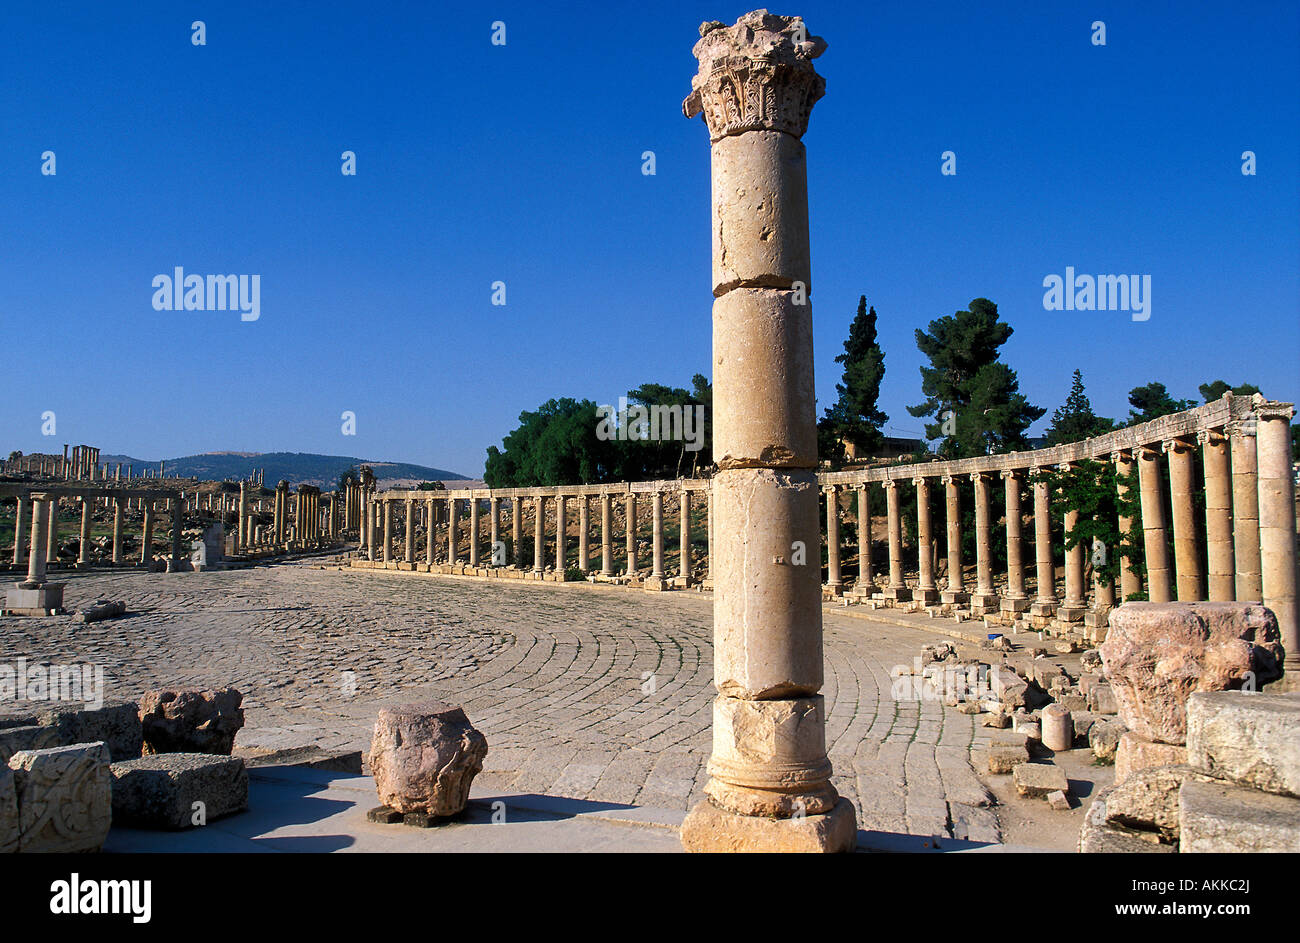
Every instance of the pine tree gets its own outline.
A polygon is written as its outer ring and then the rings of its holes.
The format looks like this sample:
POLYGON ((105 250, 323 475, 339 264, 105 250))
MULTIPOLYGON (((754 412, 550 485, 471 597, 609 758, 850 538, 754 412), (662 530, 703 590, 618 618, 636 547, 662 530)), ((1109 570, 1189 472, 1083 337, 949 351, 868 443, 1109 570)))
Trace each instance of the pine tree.
POLYGON ((1053 412, 1051 425, 1046 434, 1046 445, 1053 446, 1075 442, 1111 431, 1115 428, 1113 420, 1097 416, 1093 411, 1084 389, 1081 373, 1077 368, 1073 374, 1071 389, 1064 405, 1053 412))
POLYGON ((1128 398, 1131 408, 1128 425, 1133 425, 1153 420, 1160 417, 1192 408, 1196 405, 1194 401, 1177 399, 1172 397, 1163 383, 1153 381, 1141 387, 1137 387, 1130 391, 1128 398))
POLYGON ((933 416, 936 421, 926 425, 927 438, 946 436, 938 452, 947 459, 1025 448, 1027 428, 1045 413, 1044 409, 1031 405, 1019 391, 1016 373, 998 359, 998 349, 1011 335, 1014 329, 999 320, 996 303, 977 297, 966 310, 930 322, 928 331, 916 330, 917 347, 930 359, 931 367, 920 367, 925 402, 907 409, 914 417, 933 416))
POLYGON ((1253 384, 1245 383, 1236 386, 1232 386, 1220 379, 1199 386, 1199 391, 1206 403, 1219 399, 1226 393, 1231 392, 1236 395, 1249 395, 1260 392, 1259 388, 1253 384))
POLYGON ((836 461, 842 456, 842 441, 851 442, 861 454, 877 450, 884 440, 880 429, 889 417, 876 407, 881 384, 885 372, 883 352, 877 340, 877 315, 873 307, 868 308, 864 294, 859 300, 857 311, 850 327, 848 339, 844 343, 844 352, 835 358, 835 362, 843 365, 842 382, 836 385, 838 397, 835 403, 827 409, 818 425, 819 447, 823 457, 836 461))

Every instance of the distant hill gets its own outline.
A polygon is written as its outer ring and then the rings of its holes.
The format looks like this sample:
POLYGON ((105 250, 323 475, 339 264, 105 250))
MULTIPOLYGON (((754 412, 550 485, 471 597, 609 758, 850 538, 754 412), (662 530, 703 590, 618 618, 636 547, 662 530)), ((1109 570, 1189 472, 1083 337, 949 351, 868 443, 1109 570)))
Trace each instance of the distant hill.
MULTIPOLYGON (((336 485, 341 474, 350 468, 358 469, 363 464, 369 465, 382 485, 400 484, 438 480, 468 480, 465 476, 443 469, 407 463, 373 461, 347 456, 333 456, 309 453, 262 453, 216 452, 165 459, 165 471, 168 476, 190 477, 205 480, 241 480, 259 468, 265 469, 265 485, 272 486, 283 478, 292 485, 307 484, 330 489, 336 485)), ((158 460, 143 460, 129 456, 101 454, 100 463, 132 465, 137 475, 147 468, 158 469, 158 460)))

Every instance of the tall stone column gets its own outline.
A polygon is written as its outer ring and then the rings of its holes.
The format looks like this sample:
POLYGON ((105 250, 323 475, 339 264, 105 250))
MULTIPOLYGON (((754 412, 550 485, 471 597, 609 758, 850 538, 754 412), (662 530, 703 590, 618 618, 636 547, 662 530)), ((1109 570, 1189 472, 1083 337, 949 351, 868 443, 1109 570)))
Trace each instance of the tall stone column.
MULTIPOLYGON (((1131 488, 1128 481, 1133 472, 1133 457, 1130 451, 1124 450, 1113 453, 1117 479, 1117 493, 1122 500, 1127 500, 1131 488)), ((1141 578, 1126 558, 1120 558, 1119 563, 1120 570, 1119 579, 1119 599, 1121 603, 1131 595, 1141 592, 1141 578)), ((1134 521, 1128 516, 1120 515, 1118 521, 1119 529, 1122 535, 1130 535, 1134 527, 1134 521)), ((1114 552, 1119 554, 1117 547, 1114 552)))
POLYGON ((897 491, 897 483, 892 479, 887 479, 882 484, 886 493, 889 567, 889 584, 883 594, 885 598, 897 601, 908 601, 911 597, 910 589, 905 584, 902 565, 902 536, 901 519, 897 491))
POLYGON ((713 574, 714 548, 714 508, 715 504, 713 494, 712 479, 710 479, 708 489, 705 495, 706 503, 706 550, 705 554, 706 578, 712 581, 713 574))
POLYGON ((414 563, 415 557, 415 503, 413 497, 407 497, 404 503, 404 538, 404 562, 409 565, 414 563))
POLYGON ((562 494, 557 494, 556 501, 556 536, 555 567, 560 579, 562 580, 566 565, 567 550, 566 546, 567 514, 567 497, 562 494))
POLYGON ((24 543, 26 523, 26 501, 23 495, 19 495, 16 500, 15 526, 13 556, 13 564, 17 565, 21 563, 24 543))
POLYGON ((249 545, 251 536, 248 532, 248 485, 247 481, 240 481, 239 486, 239 499, 237 525, 237 552, 242 553, 246 551, 249 545))
MULTIPOLYGON (((1082 621, 1086 607, 1086 601, 1084 585, 1085 547, 1080 543, 1065 551, 1065 598, 1057 611, 1057 618, 1064 622, 1073 622, 1082 621)), ((1079 523, 1079 512, 1076 510, 1068 510, 1064 518, 1064 536, 1067 541, 1079 523)))
POLYGON ((590 572, 590 545, 589 541, 590 523, 590 496, 586 494, 578 495, 579 511, 578 569, 585 575, 590 572))
MULTIPOLYGON (((1058 602, 1055 591, 1055 560, 1051 539, 1050 496, 1047 481, 1040 474, 1035 476, 1033 483, 1035 528, 1036 596, 1029 610, 1032 616, 1044 619, 1054 616, 1058 602)), ((1043 469, 1034 469, 1041 473, 1043 469)))
POLYGON ((91 530, 91 512, 93 500, 89 498, 83 498, 81 504, 81 514, 78 563, 83 566, 88 565, 90 561, 89 551, 91 530))
POLYGON ((47 565, 57 564, 58 560, 59 534, 59 523, 58 519, 60 500, 58 496, 51 496, 46 503, 47 515, 49 519, 47 526, 47 542, 46 546, 47 560, 47 565))
POLYGON ((114 512, 112 542, 112 563, 119 566, 123 561, 123 543, 124 503, 125 499, 118 497, 114 499, 114 512))
POLYGON ((913 597, 926 605, 932 605, 940 599, 934 572, 934 546, 928 481, 923 475, 913 479, 917 494, 918 523, 918 585, 913 597))
POLYGON ((31 494, 32 512, 31 543, 28 558, 28 571, 26 580, 18 585, 25 589, 35 589, 44 584, 47 570, 46 552, 48 517, 47 507, 49 500, 47 496, 42 494, 31 494))
POLYGON ((646 588, 662 589, 665 576, 663 524, 663 492, 657 489, 652 493, 652 571, 646 588))
POLYGON ((841 570, 838 489, 834 484, 824 488, 826 515, 827 555, 828 561, 826 586, 831 594, 838 596, 842 594, 843 582, 841 570))
POLYGON ((383 524, 382 561, 386 566, 392 561, 393 547, 393 502, 389 500, 383 500, 383 524))
POLYGON ((535 498, 534 543, 534 565, 533 570, 539 577, 544 574, 545 548, 545 528, 544 523, 545 499, 543 495, 539 494, 535 498))
POLYGON ((1139 474, 1144 550, 1147 572, 1148 597, 1151 602, 1168 602, 1173 601, 1166 539, 1167 526, 1160 470, 1160 450, 1150 446, 1143 446, 1135 451, 1139 474))
POLYGON ((501 498, 493 495, 489 500, 490 523, 489 527, 491 551, 490 560, 492 566, 498 566, 498 559, 503 561, 503 557, 498 556, 497 549, 500 545, 500 516, 501 498))
POLYGON ((1234 599, 1235 583, 1232 531, 1232 489, 1228 437, 1219 430, 1210 430, 1199 435, 1198 439, 1202 449, 1204 469, 1206 509, 1206 551, 1208 578, 1208 598, 1212 601, 1230 601, 1234 599))
POLYGON ((635 577, 638 568, 637 553, 637 498, 635 493, 629 491, 626 498, 626 576, 635 577))
POLYGON ((154 521, 153 516, 153 501, 145 500, 143 504, 143 513, 141 559, 141 564, 147 566, 152 562, 152 542, 154 521))
MULTIPOLYGON (((182 555, 182 531, 184 503, 181 498, 172 498, 170 502, 171 520, 171 557, 169 565, 171 571, 175 572, 180 566, 182 555)), ((83 529, 88 530, 83 524, 83 529)))
POLYGON ((685 586, 689 586, 692 575, 691 544, 691 523, 690 519, 691 497, 690 492, 684 488, 679 493, 679 564, 680 574, 685 586))
POLYGON ((942 603, 950 605, 965 603, 969 598, 965 588, 961 545, 960 488, 957 476, 947 475, 942 478, 945 488, 945 497, 948 585, 940 597, 942 603))
POLYGON ((856 507, 859 569, 855 592, 869 596, 874 595, 877 589, 874 584, 871 555, 872 542, 868 486, 864 483, 856 487, 856 507))
POLYGON ((987 611, 1000 609, 1000 602, 994 588, 991 566, 991 531, 989 482, 987 473, 976 472, 969 475, 974 485, 975 507, 977 586, 971 600, 973 610, 987 611))
POLYGON ((1180 437, 1164 442, 1164 449, 1169 455, 1169 471, 1174 538, 1177 596, 1180 601, 1197 601, 1205 598, 1202 582, 1201 562, 1198 545, 1194 499, 1193 449, 1190 443, 1180 437))
POLYGON ((432 497, 428 497, 425 502, 426 537, 425 562, 428 567, 433 567, 435 560, 436 512, 436 506, 432 497))
POLYGON ((826 43, 808 34, 801 20, 758 11, 741 18, 734 27, 705 23, 694 52, 701 65, 683 109, 688 116, 704 113, 712 141, 714 273, 714 439, 717 557, 714 573, 714 736, 705 801, 693 808, 681 828, 684 847, 697 851, 839 851, 853 848, 857 830, 852 806, 835 792, 825 748, 820 580, 815 555, 820 542, 811 316, 806 295, 810 285, 805 156, 801 139, 813 103, 823 94, 824 84, 811 65, 826 43))
POLYGON ((1235 570, 1235 599, 1242 601, 1262 600, 1258 489, 1257 470, 1256 423, 1253 419, 1233 423, 1228 427, 1232 488, 1232 517, 1235 570))
POLYGON ((512 498, 512 534, 514 561, 514 566, 519 569, 524 569, 525 563, 522 555, 523 525, 523 498, 517 495, 512 498))
POLYGON ((1286 689, 1300 692, 1300 626, 1297 615, 1297 575, 1295 489, 1292 467, 1290 422, 1294 411, 1290 404, 1267 400, 1255 393, 1258 503, 1261 552, 1261 576, 1263 603, 1276 614, 1285 654, 1286 689))
POLYGON ((481 537, 480 514, 480 503, 478 497, 470 497, 469 502, 470 518, 469 523, 470 535, 469 558, 469 566, 474 567, 479 566, 481 537))
POLYGON ((1022 553, 1023 546, 1022 529, 1021 484, 1025 475, 1022 470, 1006 470, 1001 473, 1004 480, 1005 499, 1008 583, 1006 592, 1001 601, 1001 610, 1013 616, 1029 609, 1029 600, 1026 592, 1022 553))
POLYGON ((458 519, 459 507, 456 498, 448 496, 448 535, 447 539, 448 555, 448 564, 454 566, 458 564, 458 519))
POLYGON ((608 493, 601 493, 601 514, 602 560, 602 576, 609 577, 614 576, 613 558, 612 509, 612 496, 608 493))

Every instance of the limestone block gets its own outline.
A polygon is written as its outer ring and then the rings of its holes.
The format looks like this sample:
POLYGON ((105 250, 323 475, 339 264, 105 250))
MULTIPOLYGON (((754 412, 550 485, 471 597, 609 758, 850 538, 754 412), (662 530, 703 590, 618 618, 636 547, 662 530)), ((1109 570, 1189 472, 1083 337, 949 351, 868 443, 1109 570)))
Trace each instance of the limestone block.
POLYGON ((1008 669, 1003 668, 990 671, 989 676, 990 687, 1001 703, 1008 708, 1013 709, 1026 706, 1027 701, 1028 683, 1008 669))
POLYGON ((1068 811, 1071 807, 1069 798, 1066 792, 1059 790, 1050 793, 1045 797, 1049 805, 1053 810, 1060 811, 1068 811))
POLYGON ((1013 768, 1012 773, 1017 795, 1028 798, 1044 798, 1052 792, 1059 790, 1069 793, 1069 784, 1064 772, 1054 764, 1044 763, 1022 763, 1013 768))
POLYGON ((1169 744, 1151 740, 1133 731, 1127 731, 1121 735, 1115 755, 1115 785, 1120 784, 1130 775, 1138 770, 1154 767, 1181 765, 1187 763, 1187 751, 1185 746, 1169 744))
POLYGON ((792 292, 757 289, 737 289, 713 302, 714 394, 713 427, 714 458, 719 467, 770 467, 815 469, 818 463, 812 363, 812 305, 799 303, 792 292))
POLYGON ((1088 742, 1095 758, 1102 762, 1114 762, 1120 741, 1127 728, 1117 719, 1110 720, 1104 719, 1096 722, 1088 732, 1088 742))
POLYGON ((10 758, 18 751, 44 749, 60 745, 57 730, 43 726, 21 726, 0 729, 0 764, 7 764, 10 758))
POLYGON ((1236 689, 1250 678, 1258 685, 1279 676, 1282 652, 1277 621, 1273 613, 1259 604, 1220 602, 1159 603, 1138 602, 1125 604, 1112 612, 1110 633, 1099 650, 1125 726, 1145 737, 1173 744, 1184 744, 1186 735, 1186 699, 1191 692, 1236 689))
POLYGON ((1275 694, 1226 691, 1193 693, 1188 701, 1187 747, 1189 764, 1217 777, 1277 794, 1300 797, 1300 694, 1275 694))
POLYGON ((20 834, 20 822, 16 798, 14 773, 6 764, 0 767, 0 854, 14 853, 18 851, 20 834))
POLYGON ((403 813, 422 812, 432 816, 456 815, 464 809, 473 779, 481 770, 488 748, 487 740, 470 722, 460 707, 441 702, 430 701, 381 709, 376 722, 369 759, 380 803, 403 813))
POLYGON ((1177 844, 1179 837, 1179 791, 1183 783, 1191 779, 1209 779, 1185 764, 1144 768, 1134 771, 1123 781, 1113 786, 1107 798, 1107 822, 1133 830, 1157 833, 1162 841, 1177 844))
POLYGON ((143 724, 144 755, 168 753, 203 753, 217 755, 230 755, 238 731, 243 727, 242 694, 232 686, 221 689, 160 689, 146 692, 140 700, 139 716, 143 724))
POLYGON ((780 131, 760 130, 716 141, 711 150, 713 221, 712 244, 714 296, 719 297, 738 287, 768 287, 788 289, 798 280, 811 290, 807 189, 806 152, 801 140, 780 131))
POLYGON ((1081 745, 1088 743, 1089 735, 1093 726, 1099 719, 1097 715, 1087 711, 1077 712, 1072 711, 1071 715, 1075 743, 1081 745))
POLYGON ((39 722, 56 730, 59 743, 66 745, 105 742, 114 760, 132 759, 141 755, 142 731, 137 705, 129 700, 106 701, 97 709, 64 704, 53 706, 39 713, 39 722))
POLYGON ((713 480, 714 518, 714 683, 721 694, 752 699, 793 698, 817 694, 823 682, 822 626, 817 556, 820 538, 818 520, 819 489, 813 471, 784 472, 761 469, 733 469, 721 471, 713 480))
POLYGON ((26 711, 18 711, 16 712, 0 712, 0 730, 16 727, 39 725, 39 713, 26 711))
POLYGON ((990 773, 999 774, 1007 774, 1012 772, 1016 766, 1029 762, 1028 739, 1022 735, 1002 733, 995 736, 988 749, 988 765, 990 773))
POLYGON ((1098 794, 1088 809, 1081 829, 1078 850, 1082 853, 1177 853, 1177 846, 1159 842, 1157 833, 1151 832, 1145 833, 1127 829, 1110 823, 1107 819, 1110 790, 1104 790, 1098 794))
POLYGON ((699 803, 688 814, 681 827, 682 845, 687 852, 828 853, 849 852, 856 846, 856 820, 852 804, 841 797, 829 813, 788 818, 740 815, 717 806, 710 800, 699 803))
POLYGON ((1115 715, 1119 713, 1119 705, 1114 693, 1114 689, 1110 684, 1098 683, 1090 686, 1086 701, 1089 709, 1099 714, 1115 715))
POLYGON ((1215 783, 1190 780, 1183 784, 1179 792, 1180 834, 1179 850, 1184 853, 1300 852, 1300 799, 1275 794, 1226 783, 1215 783))
POLYGON ((162 753, 110 765, 112 788, 112 810, 114 820, 150 828, 178 830, 204 824, 226 815, 245 810, 248 804, 248 776, 242 759, 203 753, 162 753))
POLYGON ((110 751, 104 742, 17 752, 7 763, 14 775, 20 829, 19 848, 20 852, 73 853, 98 851, 107 836, 111 820, 111 802, 109 769, 110 751))
POLYGON ((1042 745, 1053 751, 1065 751, 1072 748, 1074 739, 1074 727, 1071 712, 1061 704, 1052 704, 1043 709, 1041 719, 1042 745))

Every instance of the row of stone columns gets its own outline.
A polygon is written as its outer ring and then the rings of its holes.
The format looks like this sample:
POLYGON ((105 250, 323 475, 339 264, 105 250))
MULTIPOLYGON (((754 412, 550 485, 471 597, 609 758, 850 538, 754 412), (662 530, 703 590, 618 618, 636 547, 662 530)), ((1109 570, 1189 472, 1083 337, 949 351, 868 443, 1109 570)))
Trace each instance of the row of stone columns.
MULTIPOLYGON (((489 565, 528 568, 539 574, 545 572, 548 560, 545 520, 547 501, 555 501, 556 525, 555 549, 551 560, 560 571, 567 565, 569 500, 578 503, 578 526, 577 568, 585 575, 592 571, 591 532, 591 495, 536 495, 529 498, 514 496, 510 497, 514 559, 508 562, 501 538, 501 497, 486 498, 489 514, 489 565), (533 507, 533 554, 531 562, 521 558, 526 505, 533 507)), ((410 493, 399 498, 381 497, 371 503, 372 509, 382 507, 382 528, 372 545, 366 534, 362 534, 362 545, 369 558, 387 563, 394 562, 396 527, 392 506, 400 501, 404 508, 404 562, 416 562, 416 530, 422 518, 426 527, 425 563, 434 564, 436 503, 444 508, 448 522, 446 537, 446 562, 461 564, 460 527, 461 504, 468 503, 469 525, 468 566, 482 566, 482 523, 480 518, 484 499, 448 497, 419 499, 410 493)), ((691 557, 692 526, 690 492, 684 489, 679 492, 679 539, 678 554, 680 575, 689 580, 695 575, 691 557)), ((652 492, 652 579, 666 580, 663 491, 652 492)), ((613 494, 599 494, 601 538, 600 575, 614 578, 612 508, 613 494)), ((628 492, 624 497, 626 504, 626 576, 635 576, 639 570, 638 547, 637 492, 628 492)))
MULTIPOLYGON (((17 499, 12 563, 21 564, 24 554, 24 546, 28 546, 28 555, 37 554, 43 558, 43 568, 58 561, 59 531, 58 511, 60 495, 40 493, 17 499), (30 542, 26 542, 29 502, 31 506, 30 542)), ((99 497, 112 501, 113 519, 111 562, 118 565, 124 563, 124 517, 128 498, 112 496, 79 496, 80 508, 78 565, 89 565, 93 507, 99 497)), ((152 540, 155 523, 155 500, 165 500, 171 523, 171 559, 179 562, 181 555, 181 536, 184 517, 184 503, 181 497, 169 497, 165 499, 142 498, 143 514, 139 563, 147 565, 153 561, 152 540)))

